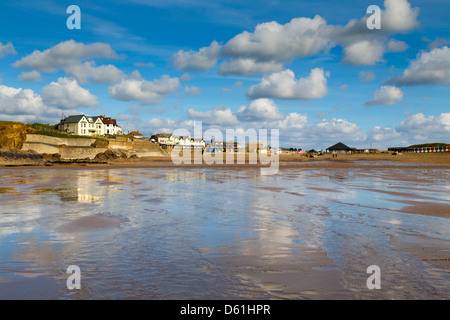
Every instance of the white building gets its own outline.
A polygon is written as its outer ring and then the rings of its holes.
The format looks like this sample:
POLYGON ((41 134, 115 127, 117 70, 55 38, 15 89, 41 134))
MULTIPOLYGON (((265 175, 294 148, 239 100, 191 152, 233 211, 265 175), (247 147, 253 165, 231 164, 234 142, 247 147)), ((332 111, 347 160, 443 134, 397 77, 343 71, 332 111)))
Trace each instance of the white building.
POLYGON ((117 123, 116 119, 112 119, 111 117, 105 117, 104 115, 100 115, 99 117, 102 120, 104 127, 103 126, 104 134, 115 135, 123 134, 122 128, 121 127, 117 125, 117 123))
POLYGON ((60 121, 58 125, 58 129, 67 133, 72 134, 86 136, 101 136, 107 134, 115 135, 123 133, 121 127, 117 125, 116 120, 102 116, 92 117, 84 115, 76 115, 67 117, 60 121), (107 122, 105 125, 104 121, 107 122))
POLYGON ((201 138, 191 138, 188 136, 176 136, 171 133, 159 133, 152 136, 151 139, 153 141, 158 142, 162 145, 172 146, 189 147, 196 149, 199 148, 205 148, 206 145, 204 140, 201 138))

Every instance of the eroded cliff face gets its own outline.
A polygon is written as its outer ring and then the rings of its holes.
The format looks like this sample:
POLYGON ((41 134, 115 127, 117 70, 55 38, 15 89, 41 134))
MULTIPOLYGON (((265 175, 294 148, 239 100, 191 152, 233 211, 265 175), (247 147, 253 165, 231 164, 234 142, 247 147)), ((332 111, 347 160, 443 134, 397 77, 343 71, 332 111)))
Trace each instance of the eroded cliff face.
POLYGON ((36 130, 31 127, 31 125, 14 122, 4 121, 0 121, 0 147, 14 148, 18 149, 22 149, 23 145, 26 140, 27 134, 34 133, 36 130))

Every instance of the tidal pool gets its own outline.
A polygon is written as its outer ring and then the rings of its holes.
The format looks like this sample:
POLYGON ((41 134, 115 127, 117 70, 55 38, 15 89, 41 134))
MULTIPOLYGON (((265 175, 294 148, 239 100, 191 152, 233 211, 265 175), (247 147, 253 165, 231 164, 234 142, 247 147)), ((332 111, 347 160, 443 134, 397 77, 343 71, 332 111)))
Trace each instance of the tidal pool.
POLYGON ((425 165, 395 165, 387 163, 360 163, 346 167, 298 166, 281 167, 277 175, 261 176, 258 168, 199 167, 159 168, 2 168, 0 194, 0 299, 450 299, 450 169, 425 165), (73 264, 81 269, 81 289, 68 290, 66 283, 69 275, 66 271, 73 264), (381 289, 368 289, 366 282, 371 275, 366 272, 370 265, 380 266, 381 289))

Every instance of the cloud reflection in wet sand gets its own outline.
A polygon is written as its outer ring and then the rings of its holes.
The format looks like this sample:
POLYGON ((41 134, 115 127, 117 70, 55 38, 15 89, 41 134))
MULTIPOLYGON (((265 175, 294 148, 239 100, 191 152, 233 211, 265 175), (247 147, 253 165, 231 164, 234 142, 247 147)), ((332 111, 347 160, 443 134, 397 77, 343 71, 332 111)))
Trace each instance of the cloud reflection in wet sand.
POLYGON ((429 167, 399 168, 360 165, 353 168, 281 168, 278 175, 260 177, 258 169, 165 168, 77 168, 65 170, 56 168, 0 169, 3 185, 0 189, 0 298, 77 299, 99 298, 198 299, 324 299, 419 298, 448 299, 450 295, 449 283, 450 229, 449 169, 435 170, 429 167), (82 290, 67 291, 65 269, 74 263, 82 269, 82 290), (366 267, 373 264, 379 265, 382 271, 382 290, 368 290, 366 286, 366 267))

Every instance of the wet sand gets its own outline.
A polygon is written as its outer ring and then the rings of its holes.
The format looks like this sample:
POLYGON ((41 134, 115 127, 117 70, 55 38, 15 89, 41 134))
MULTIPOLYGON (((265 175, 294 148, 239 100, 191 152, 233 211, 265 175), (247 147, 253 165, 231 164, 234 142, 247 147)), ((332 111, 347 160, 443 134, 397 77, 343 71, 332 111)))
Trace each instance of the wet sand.
MULTIPOLYGON (((397 163, 420 164, 450 165, 450 152, 426 153, 409 153, 394 155, 392 153, 384 152, 386 153, 362 154, 339 154, 336 158, 326 154, 313 157, 313 158, 297 154, 280 154, 276 159, 286 167, 290 167, 299 165, 346 166, 352 166, 360 162, 374 162, 381 163, 386 162, 397 163)), ((196 167, 234 167, 238 168, 245 167, 267 167, 271 164, 261 164, 261 159, 245 154, 244 159, 244 163, 241 163, 241 155, 235 154, 233 163, 227 163, 227 154, 223 153, 221 163, 208 164, 203 161, 200 165, 194 162, 195 157, 192 153, 189 163, 185 163, 178 165, 173 163, 170 154, 159 156, 149 156, 137 158, 121 158, 99 162, 95 161, 76 161, 72 162, 68 160, 60 162, 55 162, 37 163, 33 165, 24 165, 19 162, 15 163, 7 164, 0 163, 0 167, 25 167, 29 166, 38 167, 79 167, 148 167, 196 167), (250 158, 254 160, 250 164, 250 158)), ((265 156, 264 161, 269 162, 271 158, 265 156)), ((215 155, 211 157, 213 159, 218 156, 215 155)))
POLYGON ((3 183, 0 194, 0 298, 79 299, 450 299, 450 199, 449 194, 450 166, 445 164, 429 164, 376 161, 336 162, 318 161, 297 163, 280 162, 280 171, 274 176, 261 176, 259 166, 175 166, 169 163, 117 163, 107 166, 65 166, 0 169, 3 183), (83 274, 82 290, 70 292, 65 287, 65 267, 76 264, 80 266, 83 274), (366 287, 367 267, 374 264, 382 269, 382 290, 370 290, 366 287))

